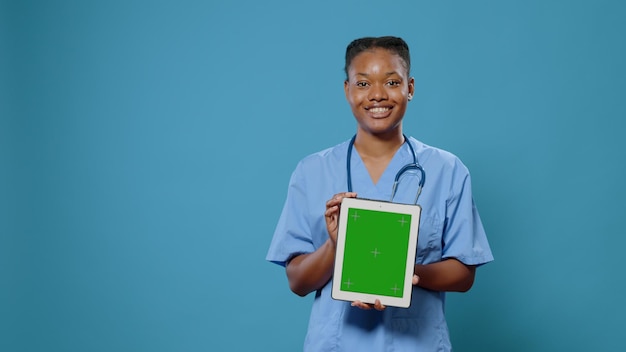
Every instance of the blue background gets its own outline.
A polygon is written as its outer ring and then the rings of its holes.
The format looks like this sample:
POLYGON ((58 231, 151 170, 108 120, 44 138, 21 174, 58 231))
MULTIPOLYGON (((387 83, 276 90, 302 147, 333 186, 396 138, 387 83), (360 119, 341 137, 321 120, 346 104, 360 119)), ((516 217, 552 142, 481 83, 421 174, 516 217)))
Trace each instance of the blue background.
POLYGON ((404 37, 411 46, 416 93, 405 118, 405 133, 459 155, 472 171, 474 194, 497 261, 479 269, 475 287, 467 294, 448 294, 447 315, 455 348, 460 351, 619 351, 626 322, 626 282, 623 268, 625 197, 626 40, 626 5, 619 1, 358 1, 153 1, 1 1, 0 15, 0 351, 300 351, 312 297, 300 298, 290 292, 282 269, 263 260, 285 197, 289 177, 299 158, 350 138, 356 125, 342 93, 344 47, 355 37, 392 34, 404 37))

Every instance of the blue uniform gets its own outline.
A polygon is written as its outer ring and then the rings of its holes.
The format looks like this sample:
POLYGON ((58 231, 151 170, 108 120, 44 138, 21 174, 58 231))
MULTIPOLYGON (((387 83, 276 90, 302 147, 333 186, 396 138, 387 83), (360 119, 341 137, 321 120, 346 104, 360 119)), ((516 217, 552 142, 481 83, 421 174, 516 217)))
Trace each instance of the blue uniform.
MULTIPOLYGON (((382 312, 351 307, 349 302, 333 300, 331 296, 332 281, 316 292, 303 351, 451 351, 450 340, 444 313, 445 293, 413 287, 411 307, 407 308, 388 307, 382 312)), ((480 265, 494 260, 471 193, 471 182, 468 170, 457 157, 448 152, 424 144, 413 138, 409 139, 426 174, 426 181, 418 202, 422 206, 416 263, 423 264, 438 262, 446 258, 454 258, 468 265, 480 265)), ((348 145, 347 141, 336 146, 311 155, 300 161, 292 175, 285 204, 273 237, 266 259, 283 266, 294 255, 313 252, 329 238, 324 217, 325 204, 334 194, 347 191, 346 161, 348 145)), ((405 142, 394 156, 377 183, 373 183, 356 149, 352 152, 351 162, 353 191, 361 198, 389 200, 396 172, 406 164, 413 162, 413 155, 405 142)), ((419 177, 408 172, 402 177, 394 202, 414 203, 419 177)))

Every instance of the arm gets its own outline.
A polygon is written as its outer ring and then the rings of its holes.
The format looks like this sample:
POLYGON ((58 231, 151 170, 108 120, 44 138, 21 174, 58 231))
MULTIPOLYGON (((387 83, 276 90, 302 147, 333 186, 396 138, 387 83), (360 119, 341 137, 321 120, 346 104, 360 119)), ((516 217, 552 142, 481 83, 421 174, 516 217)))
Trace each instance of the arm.
POLYGON ((466 265, 456 259, 445 259, 440 262, 423 265, 419 264, 415 265, 415 274, 419 277, 417 286, 430 290, 439 291, 447 291, 466 292, 472 287, 474 280, 476 267, 472 266, 466 265))
POLYGON ((356 197, 356 193, 350 192, 344 192, 336 195, 326 203, 326 208, 325 217, 329 239, 320 247, 313 252, 299 255, 293 258, 287 263, 286 272, 290 287, 293 292, 300 296, 304 296, 322 287, 329 281, 333 274, 336 246, 339 212, 341 202, 344 197, 356 197))
POLYGON ((300 296, 305 296, 311 292, 323 287, 330 279, 333 273, 335 253, 335 245, 329 238, 322 246, 312 253, 298 255, 288 262, 286 268, 286 272, 290 287, 293 292, 300 296))
MULTIPOLYGON (((476 266, 468 266, 455 259, 446 259, 440 262, 423 265, 415 265, 413 280, 413 284, 422 288, 435 291, 450 291, 465 292, 469 290, 473 284, 476 266)), ((386 308, 378 299, 374 305, 361 302, 353 302, 352 305, 365 310, 374 309, 381 311, 386 308)))

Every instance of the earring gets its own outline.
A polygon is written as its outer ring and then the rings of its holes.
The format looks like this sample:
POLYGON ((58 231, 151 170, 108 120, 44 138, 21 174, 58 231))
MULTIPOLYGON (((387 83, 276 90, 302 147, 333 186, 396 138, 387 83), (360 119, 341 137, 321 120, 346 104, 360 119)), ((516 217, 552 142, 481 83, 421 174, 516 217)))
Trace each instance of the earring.
POLYGON ((412 95, 410 94, 408 94, 408 100, 410 101, 412 99, 412 95))

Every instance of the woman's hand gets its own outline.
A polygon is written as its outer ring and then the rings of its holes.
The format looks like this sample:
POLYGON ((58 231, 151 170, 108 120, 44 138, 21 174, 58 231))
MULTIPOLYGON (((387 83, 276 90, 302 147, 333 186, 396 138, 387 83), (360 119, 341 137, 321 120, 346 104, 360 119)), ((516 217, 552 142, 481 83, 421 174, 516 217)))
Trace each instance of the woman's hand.
POLYGON ((329 200, 326 203, 325 219, 328 233, 331 241, 336 246, 338 227, 338 222, 340 207, 343 198, 354 198, 358 195, 354 192, 345 192, 336 194, 329 200))
POLYGON ((359 301, 355 301, 350 304, 354 307, 357 307, 364 310, 368 310, 375 309, 379 311, 382 311, 386 309, 386 306, 383 305, 380 301, 381 300, 376 299, 374 304, 364 303, 359 301))

